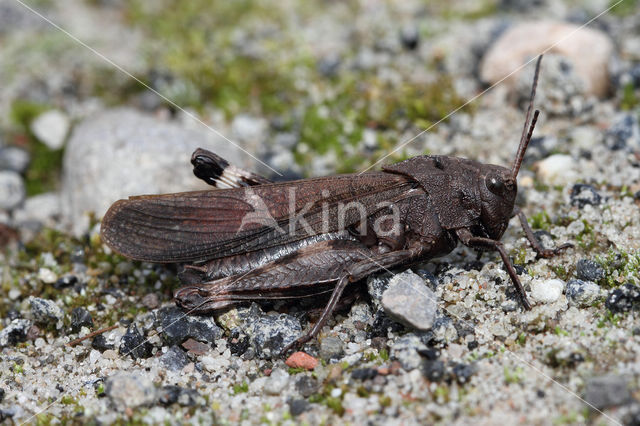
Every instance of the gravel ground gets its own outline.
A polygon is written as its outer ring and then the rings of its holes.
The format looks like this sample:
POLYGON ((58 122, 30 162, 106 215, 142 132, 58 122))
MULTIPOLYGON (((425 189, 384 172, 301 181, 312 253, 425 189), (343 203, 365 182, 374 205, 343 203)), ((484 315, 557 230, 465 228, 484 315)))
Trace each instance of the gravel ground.
MULTIPOLYGON (((150 175, 155 166, 191 168, 176 152, 144 157, 139 147, 162 135, 162 144, 179 146, 210 132, 190 117, 191 112, 256 156, 241 165, 269 174, 262 161, 288 178, 362 170, 403 142, 420 135, 384 162, 427 153, 456 155, 509 166, 516 150, 533 73, 532 64, 442 122, 436 122, 484 89, 491 49, 523 21, 540 26, 554 20, 581 26, 608 6, 605 2, 568 3, 476 2, 457 1, 444 4, 352 2, 306 7, 293 1, 276 6, 258 2, 206 11, 198 0, 167 16, 138 2, 37 2, 37 9, 187 109, 182 110, 152 95, 13 1, 0 4, 0 76, 6 83, 0 97, 0 241, 6 247, 0 256, 0 421, 19 424, 97 423, 336 424, 639 424, 640 420, 640 48, 640 10, 635 1, 627 0, 588 26, 597 33, 588 56, 602 73, 585 73, 581 60, 585 41, 564 44, 544 57, 536 105, 542 113, 519 177, 518 200, 538 238, 549 248, 568 242, 574 246, 551 259, 537 259, 515 217, 502 239, 534 307, 523 311, 500 258, 494 253, 477 254, 461 245, 448 255, 424 264, 375 275, 355 285, 321 333, 291 359, 279 357, 280 350, 317 322, 324 300, 296 303, 253 303, 208 317, 186 316, 172 301, 180 267, 128 261, 101 243, 99 236, 101 210, 88 215, 71 202, 81 190, 84 205, 104 206, 126 195, 127 181, 150 175), (87 165, 98 164, 109 151, 140 165, 139 169, 95 175, 87 165), (187 47, 178 44, 186 21, 194 23, 187 47), (115 190, 77 189, 80 181, 115 190), (197 25, 219 29, 203 37, 197 25), (588 87, 606 87, 605 93, 591 93, 588 87)), ((143 178, 139 191, 167 191, 177 181, 168 171, 145 190, 143 178)), ((508 63, 520 44, 508 40, 503 62, 508 63)), ((537 53, 539 37, 527 37, 523 49, 537 53)))

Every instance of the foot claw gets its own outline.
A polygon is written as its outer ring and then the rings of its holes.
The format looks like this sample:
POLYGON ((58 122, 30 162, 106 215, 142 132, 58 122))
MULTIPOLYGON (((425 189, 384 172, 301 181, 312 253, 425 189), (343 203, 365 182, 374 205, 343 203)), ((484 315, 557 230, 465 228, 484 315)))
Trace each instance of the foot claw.
POLYGON ((538 252, 538 257, 547 258, 549 258, 558 255, 563 251, 574 246, 570 243, 565 243, 560 246, 554 249, 545 249, 538 252))

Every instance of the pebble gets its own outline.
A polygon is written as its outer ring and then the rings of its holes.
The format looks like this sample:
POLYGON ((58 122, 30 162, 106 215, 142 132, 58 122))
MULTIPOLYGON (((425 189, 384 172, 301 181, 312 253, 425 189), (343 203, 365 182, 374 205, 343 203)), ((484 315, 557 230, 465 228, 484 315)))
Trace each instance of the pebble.
POLYGON ((631 113, 621 113, 620 115, 616 116, 611 125, 607 130, 605 134, 605 140, 607 145, 611 150, 640 149, 640 127, 636 115, 631 113))
POLYGON ((27 333, 32 324, 32 322, 26 319, 18 319, 11 320, 11 323, 1 330, 0 331, 0 348, 8 346, 12 346, 20 342, 24 341, 27 337, 27 333))
MULTIPOLYGON (((533 21, 520 23, 509 28, 496 40, 483 57, 480 69, 480 76, 483 81, 493 84, 511 73, 527 61, 539 55, 543 50, 550 48, 549 53, 561 55, 569 59, 583 82, 586 93, 601 97, 606 96, 609 88, 609 64, 614 52, 613 43, 605 33, 591 28, 583 28, 576 32, 579 26, 568 23, 549 21, 533 21), (584 55, 584 46, 589 46, 590 55, 584 55)), ((512 76, 504 82, 508 85, 513 86, 515 78, 512 76)))
POLYGON ((146 307, 151 310, 155 309, 159 306, 159 302, 158 297, 156 293, 149 293, 142 298, 141 303, 146 307))
POLYGON ((24 183, 22 178, 17 172, 5 170, 0 172, 0 209, 11 210, 19 206, 23 202, 26 193, 24 183))
POLYGON ((130 355, 133 359, 144 358, 148 358, 152 356, 152 346, 139 331, 136 324, 132 323, 128 328, 124 336, 122 336, 121 342, 119 348, 119 353, 124 356, 130 355))
POLYGON ((78 278, 74 275, 65 275, 65 276, 58 278, 54 284, 52 285, 56 289, 61 289, 71 287, 77 284, 78 282, 78 278))
POLYGON ((558 300, 564 290, 565 284, 562 280, 556 279, 552 279, 544 281, 536 281, 532 282, 531 297, 535 300, 544 303, 552 303, 558 300))
POLYGON ((307 370, 313 370, 318 364, 318 360, 312 356, 304 352, 299 351, 294 353, 288 357, 285 363, 288 366, 292 368, 303 368, 307 370))
POLYGON ((202 402, 202 398, 196 390, 183 388, 179 386, 171 385, 164 386, 158 390, 157 399, 158 403, 167 406, 176 403, 182 406, 190 407, 202 402))
POLYGON ((617 375, 606 375, 604 376, 594 377, 587 380, 584 399, 600 410, 611 407, 622 405, 631 400, 631 395, 628 387, 629 385, 626 377, 617 375))
POLYGON ((292 316, 285 314, 267 315, 261 315, 257 318, 249 319, 246 330, 250 343, 258 357, 265 359, 270 358, 278 354, 289 344, 296 340, 302 333, 302 327, 299 320, 292 316))
POLYGON ((118 372, 105 380, 105 393, 114 403, 120 410, 126 407, 133 408, 153 404, 157 398, 156 389, 151 379, 144 375, 134 373, 122 372, 118 372))
POLYGON ((303 399, 293 399, 288 401, 289 409, 290 414, 295 417, 310 409, 312 404, 303 399))
POLYGON ((341 357, 344 353, 344 349, 342 339, 335 336, 325 336, 320 342, 319 357, 325 360, 336 359, 341 357))
POLYGON ((373 303, 376 308, 381 308, 381 302, 382 296, 384 292, 388 287, 393 274, 388 273, 384 273, 382 274, 372 275, 367 278, 367 289, 373 303))
POLYGON ((413 334, 398 337, 391 347, 390 354, 391 359, 399 361, 404 369, 407 371, 418 368, 422 363, 422 358, 418 352, 420 350, 426 349, 426 346, 424 345, 419 337, 413 334))
POLYGON ((381 303, 386 313, 395 320, 412 328, 423 331, 430 330, 436 317, 437 307, 437 297, 420 276, 412 272, 405 272, 396 275, 389 281, 389 285, 382 295, 381 303))
POLYGON ((570 195, 571 205, 576 206, 582 208, 587 205, 598 206, 601 202, 602 198, 601 196, 592 185, 582 184, 574 184, 571 190, 570 195))
POLYGON ((571 156, 563 154, 554 154, 541 161, 537 162, 535 166, 536 173, 538 178, 542 183, 553 186, 558 185, 565 185, 574 182, 577 176, 575 169, 576 163, 571 156))
POLYGON ((267 394, 274 395, 278 395, 284 390, 288 383, 290 378, 289 374, 285 371, 278 368, 273 370, 271 374, 265 384, 264 389, 267 394))
POLYGON ((171 346, 167 351, 159 357, 160 363, 166 368, 172 371, 179 371, 183 369, 190 361, 188 357, 183 350, 176 346, 171 346))
POLYGON ((112 350, 114 349, 114 345, 109 343, 108 342, 106 337, 102 334, 101 334, 94 337, 91 343, 92 348, 93 348, 101 352, 103 352, 107 350, 112 350))
POLYGON ((605 305, 609 310, 615 313, 629 311, 635 307, 640 301, 640 292, 637 286, 627 283, 612 291, 608 294, 605 305))
POLYGON ((70 121, 67 115, 58 110, 50 110, 41 114, 32 121, 30 128, 35 137, 53 150, 61 149, 64 144, 66 136, 69 130, 70 125, 70 121))
POLYGON ((0 148, 0 170, 9 170, 21 174, 25 172, 30 162, 30 155, 26 150, 16 147, 10 146, 0 148))
POLYGON ((419 37, 419 32, 418 28, 414 25, 410 25, 406 26, 403 26, 400 32, 400 40, 403 46, 404 47, 409 50, 415 50, 418 46, 420 38, 419 37))
POLYGON ((268 126, 268 121, 264 118, 252 116, 247 114, 237 114, 234 118, 231 124, 231 130, 233 135, 238 141, 247 143, 248 144, 255 144, 260 143, 266 138, 268 126))
POLYGON ((359 368, 361 369, 356 369, 351 372, 351 377, 356 380, 367 380, 375 378, 378 374, 378 370, 373 368, 359 368))
POLYGON ((96 217, 101 217, 115 200, 126 198, 133 194, 153 194, 177 192, 211 188, 193 176, 189 161, 191 153, 198 147, 208 149, 220 155, 232 164, 249 167, 252 159, 234 146, 200 125, 190 129, 146 115, 129 108, 120 108, 95 114, 75 126, 64 152, 61 195, 62 217, 76 234, 80 235, 87 230, 89 222, 85 212, 95 212, 96 217))
POLYGON ((40 268, 38 272, 38 277, 43 283, 48 284, 52 284, 56 282, 58 278, 57 276, 51 269, 47 268, 40 268))
POLYGON ((157 313, 157 323, 162 329, 161 334, 165 342, 169 345, 179 345, 190 338, 203 342, 210 343, 220 338, 223 334, 222 329, 216 325, 214 319, 210 317, 196 316, 187 315, 187 313, 176 307, 161 308, 157 313))
POLYGON ((577 263, 576 270, 576 274, 578 279, 580 280, 597 282, 604 278, 605 278, 605 272, 603 268, 596 262, 592 260, 588 259, 580 259, 577 263))
POLYGON ((313 394, 317 392, 320 386, 317 380, 312 377, 304 375, 297 379, 295 385, 295 389, 299 392, 302 397, 307 398, 313 394))
POLYGON ((29 299, 31 310, 31 314, 36 322, 44 323, 61 320, 64 316, 62 309, 54 302, 50 300, 30 296, 29 299))
POLYGON ((455 377, 458 384, 462 385, 468 383, 471 377, 477 372, 477 368, 475 364, 457 364, 452 368, 452 373, 455 377))
POLYGON ((445 375, 445 366, 443 361, 439 360, 427 360, 422 361, 421 369, 422 373, 429 381, 434 382, 438 382, 442 381, 445 375))
POLYGON ((200 342, 190 338, 183 342, 181 346, 187 350, 190 353, 197 355, 202 355, 206 353, 211 349, 210 345, 200 342))
POLYGON ((74 308, 71 314, 71 327, 72 331, 77 332, 83 327, 85 326, 90 328, 93 327, 93 322, 91 314, 86 309, 81 307, 76 307, 78 308, 74 308))
POLYGON ((591 305, 600 298, 600 287, 592 281, 585 281, 578 279, 573 279, 568 281, 566 288, 566 297, 574 304, 583 307, 587 307, 591 305))

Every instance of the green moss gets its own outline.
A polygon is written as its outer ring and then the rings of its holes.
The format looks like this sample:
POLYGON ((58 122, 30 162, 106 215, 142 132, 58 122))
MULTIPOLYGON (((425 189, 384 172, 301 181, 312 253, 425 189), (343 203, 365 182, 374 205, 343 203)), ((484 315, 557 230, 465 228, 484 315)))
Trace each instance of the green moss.
POLYGON ((72 397, 69 395, 65 395, 60 399, 61 404, 66 405, 71 405, 76 404, 76 400, 72 397))
POLYGON ((598 284, 611 288, 616 287, 628 281, 630 281, 636 284, 640 283, 640 253, 636 252, 630 253, 622 250, 618 251, 611 248, 605 255, 596 256, 596 262, 605 270, 605 276, 598 284))
POLYGON ((628 0, 624 1, 614 0, 609 0, 609 7, 616 5, 609 13, 620 16, 628 16, 636 12, 637 12, 638 6, 640 5, 640 1, 636 0, 628 0))
POLYGON ((524 370, 518 366, 511 370, 508 366, 505 366, 503 371, 504 373, 505 383, 510 384, 514 384, 522 382, 524 375, 523 377, 524 370))
POLYGON ((541 211, 531 216, 530 220, 530 224, 533 229, 549 230, 552 223, 550 218, 546 211, 541 211))
POLYGON ((242 384, 235 384, 233 387, 233 391, 234 395, 236 395, 242 393, 247 393, 249 390, 249 385, 245 382, 240 383, 242 384))
POLYGON ((379 350, 379 354, 382 360, 384 361, 388 361, 389 359, 389 353, 387 349, 386 348, 382 348, 379 350))
POLYGON ((579 233, 576 237, 579 246, 586 251, 590 251, 596 246, 597 242, 597 235, 593 227, 587 220, 583 219, 582 222, 584 227, 583 231, 579 233))
POLYGON ((290 375, 294 375, 305 372, 306 370, 305 368, 301 367, 290 367, 288 370, 288 374, 290 375))
POLYGON ((391 406, 392 401, 390 397, 385 395, 380 395, 378 399, 379 403, 381 407, 387 407, 391 406))
POLYGON ((640 96, 636 92, 635 88, 632 82, 630 82, 623 86, 622 91, 622 98, 620 102, 620 109, 625 110, 632 110, 637 107, 640 103, 640 96))

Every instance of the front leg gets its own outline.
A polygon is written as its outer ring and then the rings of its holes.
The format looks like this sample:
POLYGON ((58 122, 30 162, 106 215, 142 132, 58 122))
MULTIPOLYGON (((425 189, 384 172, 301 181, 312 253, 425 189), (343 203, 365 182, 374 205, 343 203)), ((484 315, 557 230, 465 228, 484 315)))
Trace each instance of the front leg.
POLYGON ((456 229, 456 234, 462 243, 472 248, 479 248, 492 249, 498 251, 501 257, 503 262, 507 268, 507 271, 524 306, 527 310, 531 310, 531 305, 527 297, 524 289, 510 260, 507 255, 502 242, 488 238, 473 236, 470 230, 464 228, 456 229))
POLYGON ((514 207, 514 212, 518 217, 520 221, 526 236, 532 247, 536 252, 538 257, 549 258, 558 254, 565 249, 573 247, 572 243, 566 243, 554 249, 545 249, 535 236, 531 228, 528 223, 527 219, 525 215, 518 206, 514 207))

